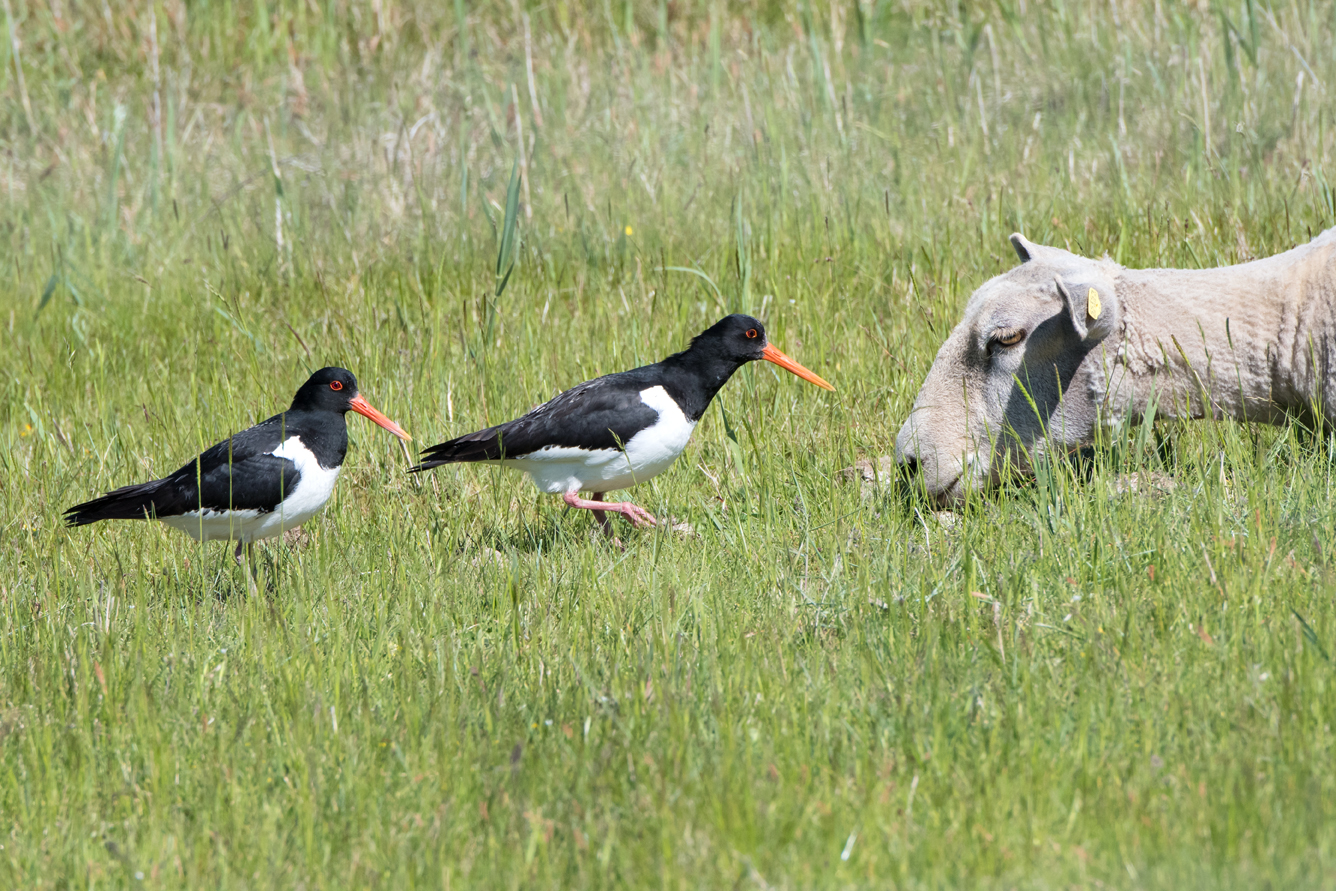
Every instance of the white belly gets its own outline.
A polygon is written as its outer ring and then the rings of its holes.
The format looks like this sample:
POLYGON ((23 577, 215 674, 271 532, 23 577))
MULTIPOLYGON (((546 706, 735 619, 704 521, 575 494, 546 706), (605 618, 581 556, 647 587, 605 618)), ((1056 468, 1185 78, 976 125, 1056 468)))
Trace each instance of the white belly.
POLYGON ((519 459, 508 460, 503 463, 525 471, 542 491, 553 494, 577 491, 607 492, 629 487, 652 478, 668 468, 688 444, 695 423, 687 419, 676 403, 661 386, 656 386, 640 392, 642 401, 659 412, 656 423, 633 435, 625 444, 625 450, 608 449, 590 450, 568 447, 548 447, 519 459))
POLYGON ((182 531, 199 541, 243 539, 248 542, 258 537, 252 533, 273 514, 252 510, 238 510, 220 511, 207 509, 193 511, 175 516, 158 518, 164 523, 182 531))
POLYGON ((299 526, 314 516, 327 502, 332 493, 340 468, 325 468, 295 435, 284 441, 272 454, 293 461, 300 476, 297 484, 273 511, 263 512, 256 510, 196 510, 178 516, 159 518, 165 523, 190 535, 199 541, 218 540, 241 540, 247 543, 279 535, 284 531, 299 526))

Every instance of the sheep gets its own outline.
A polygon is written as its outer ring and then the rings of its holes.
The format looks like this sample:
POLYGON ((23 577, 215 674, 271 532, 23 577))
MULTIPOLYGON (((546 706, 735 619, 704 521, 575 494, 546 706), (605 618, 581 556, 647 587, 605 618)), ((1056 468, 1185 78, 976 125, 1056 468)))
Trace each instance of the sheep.
POLYGON ((1066 452, 1093 444, 1099 432, 1154 416, 1176 418, 1226 417, 1272 424, 1294 416, 1308 423, 1336 421, 1336 406, 1329 397, 1336 382, 1336 227, 1305 244, 1268 258, 1212 269, 1128 269, 1106 258, 1095 260, 1011 235, 1020 265, 984 283, 968 300, 963 318, 941 346, 896 441, 896 460, 904 469, 920 472, 927 492, 940 507, 959 505, 970 490, 984 490, 999 483, 1004 465, 1026 472, 1049 450, 1066 452))

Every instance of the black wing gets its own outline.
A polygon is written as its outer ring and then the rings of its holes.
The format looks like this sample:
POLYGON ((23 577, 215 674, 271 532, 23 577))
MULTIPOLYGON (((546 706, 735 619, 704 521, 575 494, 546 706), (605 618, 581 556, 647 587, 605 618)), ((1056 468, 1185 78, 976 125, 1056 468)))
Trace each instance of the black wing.
POLYGON ((450 463, 484 461, 521 457, 548 446, 590 449, 621 449, 633 435, 658 421, 658 411, 641 401, 640 390, 656 385, 646 373, 655 366, 609 375, 580 384, 562 393, 518 419, 466 435, 425 449, 422 463, 410 469, 415 472, 450 463))
POLYGON ((278 415, 209 448, 195 459, 163 479, 116 489, 99 498, 74 506, 64 513, 69 526, 79 526, 107 519, 137 519, 178 515, 199 509, 271 511, 294 489, 301 477, 293 461, 271 454, 285 438, 283 415, 278 415))

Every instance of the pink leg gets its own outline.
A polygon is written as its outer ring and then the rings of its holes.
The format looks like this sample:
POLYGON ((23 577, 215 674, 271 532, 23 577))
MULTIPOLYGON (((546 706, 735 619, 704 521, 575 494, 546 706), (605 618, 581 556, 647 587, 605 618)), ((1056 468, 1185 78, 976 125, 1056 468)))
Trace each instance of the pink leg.
POLYGON ((593 500, 581 499, 575 491, 565 493, 564 500, 571 507, 595 511, 595 518, 599 520, 605 531, 609 531, 606 521, 605 511, 620 513, 635 527, 654 526, 657 522, 653 516, 643 509, 629 502, 606 502, 602 500, 602 493, 596 493, 593 500))

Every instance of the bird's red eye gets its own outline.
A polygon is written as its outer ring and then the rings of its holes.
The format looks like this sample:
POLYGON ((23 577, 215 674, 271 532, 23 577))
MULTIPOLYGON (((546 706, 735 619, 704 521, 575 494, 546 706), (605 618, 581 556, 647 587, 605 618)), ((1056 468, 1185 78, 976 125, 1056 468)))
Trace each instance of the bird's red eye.
POLYGON ((335 391, 339 391, 343 389, 343 383, 339 381, 335 380, 330 383, 330 388, 335 391))
POLYGON ((753 339, 758 337, 758 331, 755 329, 750 329, 746 331, 746 338, 753 339))

